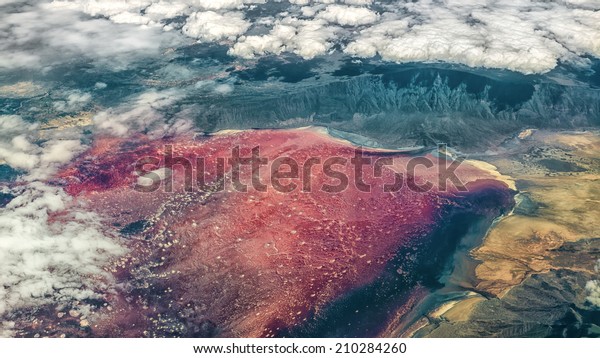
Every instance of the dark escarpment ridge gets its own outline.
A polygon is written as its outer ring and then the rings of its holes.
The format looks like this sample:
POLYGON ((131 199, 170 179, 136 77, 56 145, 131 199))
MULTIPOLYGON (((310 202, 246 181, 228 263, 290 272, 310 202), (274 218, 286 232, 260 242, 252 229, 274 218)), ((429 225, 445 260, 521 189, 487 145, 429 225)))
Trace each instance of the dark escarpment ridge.
MULTIPOLYGON (((358 62, 343 58, 304 60, 297 58, 265 58, 253 66, 244 67, 227 57, 222 49, 210 56, 197 46, 178 50, 172 65, 185 67, 199 58, 204 58, 208 67, 204 72, 193 66, 188 77, 155 63, 132 70, 109 72, 80 71, 69 68, 56 68, 38 79, 40 83, 61 79, 63 85, 73 90, 94 92, 93 103, 89 103, 84 109, 113 108, 147 91, 178 90, 184 95, 167 108, 157 110, 168 120, 183 116, 193 118, 199 130, 210 132, 228 129, 275 128, 293 128, 310 125, 319 125, 371 138, 383 147, 431 146, 443 141, 464 150, 479 150, 503 140, 508 135, 526 128, 570 129, 597 126, 600 122, 600 62, 592 59, 590 68, 571 68, 563 64, 547 74, 525 75, 508 71, 470 68, 463 66, 443 64, 391 64, 373 60, 358 62), (218 85, 225 85, 230 91, 225 94, 212 91, 218 85), (108 87, 99 92, 93 88, 97 82, 107 83, 108 87)), ((44 96, 21 98, 8 94, 0 96, 0 114, 19 114, 30 121, 45 121, 50 117, 76 114, 55 111, 52 98, 61 93, 49 88, 44 96)), ((9 83, 19 76, 5 78, 9 83)))
POLYGON ((373 138, 385 146, 434 145, 442 141, 463 149, 480 149, 504 139, 508 135, 527 127, 563 129, 600 125, 600 89, 557 72, 548 75, 528 76, 502 71, 464 69, 459 67, 427 67, 422 65, 363 66, 359 72, 341 71, 334 72, 335 76, 319 76, 290 84, 283 82, 265 82, 265 86, 245 88, 246 81, 240 80, 236 92, 224 98, 211 99, 210 104, 204 104, 196 98, 190 98, 199 108, 197 125, 214 130, 229 128, 260 128, 308 125, 321 125, 373 138))

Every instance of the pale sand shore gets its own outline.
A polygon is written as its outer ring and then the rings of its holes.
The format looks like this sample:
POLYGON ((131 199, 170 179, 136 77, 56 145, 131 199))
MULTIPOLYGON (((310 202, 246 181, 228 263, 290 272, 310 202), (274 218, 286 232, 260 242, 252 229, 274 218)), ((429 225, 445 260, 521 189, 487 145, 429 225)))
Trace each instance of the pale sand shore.
POLYGON ((477 304, 486 300, 484 297, 478 295, 476 296, 471 295, 471 296, 460 301, 458 301, 444 313, 443 317, 447 320, 453 322, 457 322, 464 321, 468 320, 473 309, 477 304))
POLYGON ((497 167, 489 163, 481 161, 475 160, 465 160, 465 163, 469 164, 488 173, 492 176, 497 180, 503 182, 507 185, 509 189, 517 191, 517 189, 515 181, 512 177, 508 175, 504 175, 499 172, 497 167))

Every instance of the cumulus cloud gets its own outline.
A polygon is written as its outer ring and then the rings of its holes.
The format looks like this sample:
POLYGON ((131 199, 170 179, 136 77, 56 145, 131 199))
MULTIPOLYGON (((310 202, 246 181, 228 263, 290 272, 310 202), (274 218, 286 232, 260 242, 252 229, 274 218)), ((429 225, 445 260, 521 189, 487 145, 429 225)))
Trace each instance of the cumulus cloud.
POLYGON ((242 0, 195 0, 190 2, 200 7, 200 8, 212 10, 228 9, 237 8, 241 7, 244 3, 249 3, 242 0))
POLYGON ((332 26, 328 26, 327 22, 319 19, 315 20, 304 20, 292 17, 286 17, 276 23, 271 31, 267 35, 242 36, 238 41, 229 51, 231 55, 248 58, 269 54, 280 54, 284 52, 294 53, 306 59, 310 59, 327 53, 333 45, 332 41, 338 28, 332 26))
POLYGON ((112 239, 105 236, 100 219, 89 212, 71 207, 71 198, 59 188, 49 186, 41 182, 32 182, 25 187, 19 196, 2 209, 0 217, 0 316, 12 310, 27 308, 48 303, 56 303, 100 297, 99 292, 104 291, 109 278, 101 268, 112 257, 123 254, 124 250, 112 239))
POLYGON ((586 289, 588 293, 587 301, 594 305, 598 307, 600 307, 600 281, 594 280, 593 281, 589 281, 586 285, 586 289))
POLYGON ((243 14, 239 12, 230 12, 221 14, 211 11, 193 13, 188 19, 186 24, 183 28, 183 33, 189 36, 210 41, 215 41, 225 39, 235 40, 238 35, 242 34, 250 27, 250 23, 245 20, 243 14))
POLYGON ((0 337, 9 337, 13 336, 14 332, 15 323, 11 321, 4 321, 0 323, 0 337))
POLYGON ((74 112, 82 110, 92 99, 92 96, 88 93, 84 93, 80 91, 70 91, 66 96, 66 100, 57 101, 53 103, 54 109, 60 112, 74 112))
MULTIPOLYGON (((13 7, 0 9, 0 70, 7 70, 23 68, 43 68, 49 66, 83 60, 115 69, 123 68, 141 59, 158 57, 164 47, 175 45, 181 42, 172 34, 163 32, 160 27, 149 27, 135 21, 135 25, 116 23, 126 15, 123 15, 113 21, 106 18, 94 18, 81 12, 79 8, 60 2, 55 3, 39 2, 23 2, 13 7)), ((123 13, 118 1, 106 2, 98 1, 97 4, 106 3, 104 7, 116 16, 123 13)))
POLYGON ((189 132, 193 129, 193 124, 187 116, 175 116, 171 119, 167 119, 165 111, 178 101, 184 97, 183 91, 172 89, 170 90, 160 91, 152 90, 136 96, 122 105, 116 108, 112 108, 99 112, 93 119, 96 131, 100 133, 104 133, 117 136, 124 136, 136 132, 146 132, 151 137, 159 137, 189 132))
POLYGON ((349 55, 364 58, 379 56, 384 60, 396 62, 448 62, 480 67, 508 69, 525 73, 541 73, 553 69, 560 62, 585 63, 586 56, 600 57, 600 2, 588 0, 502 0, 491 2, 484 0, 462 0, 393 2, 378 0, 291 0, 285 3, 278 0, 90 0, 48 0, 30 3, 7 2, 7 10, 0 14, 0 50, 4 54, 0 59, 0 68, 42 67, 80 56, 101 64, 110 61, 112 67, 122 67, 138 59, 159 57, 165 48, 186 42, 185 37, 230 46, 230 55, 248 58, 272 54, 293 53, 308 59, 327 54, 333 49, 340 49, 349 55), (270 3, 290 4, 277 13, 269 13, 270 3), (254 11, 257 6, 264 7, 265 11, 254 11))
POLYGON ((24 179, 29 181, 46 179, 54 173, 60 165, 64 164, 83 151, 85 147, 80 143, 80 133, 65 131, 58 137, 50 137, 41 142, 38 135, 37 124, 28 123, 18 116, 0 116, 0 162, 5 162, 12 167, 26 172, 24 179))
MULTIPOLYGON (((587 282, 586 287, 585 287, 588 295, 586 300, 595 306, 600 307, 600 280, 592 280, 587 282)), ((600 260, 598 260, 595 267, 596 272, 600 272, 600 260)))
POLYGON ((373 3, 373 0, 344 0, 343 3, 351 5, 369 5, 373 3))
POLYGON ((12 115, 10 116, 0 116, 0 161, 6 162, 12 167, 19 169, 29 170, 34 168, 38 164, 39 160, 38 155, 41 149, 33 145, 27 135, 37 129, 37 125, 28 123, 22 120, 19 116, 12 115))
MULTIPOLYGON (((525 73, 539 73, 551 70, 560 62, 582 62, 586 56, 600 57, 600 2, 587 0, 557 0, 540 2, 531 0, 503 0, 491 2, 483 0, 462 0, 393 2, 373 0, 290 0, 288 10, 264 17, 251 17, 246 14, 257 6, 268 8, 270 2, 282 2, 277 0, 127 0, 120 1, 100 0, 65 0, 52 2, 53 9, 77 10, 93 16, 102 16, 118 24, 135 24, 143 28, 160 28, 173 31, 174 25, 165 25, 165 20, 181 16, 185 18, 181 34, 205 41, 213 41, 231 46, 230 54, 244 58, 288 52, 309 58, 326 54, 333 48, 341 48, 349 55, 366 58, 380 55, 384 60, 399 62, 427 62, 440 61, 464 64, 469 66, 508 69, 525 73)), ((35 53, 23 51, 17 46, 3 62, 15 63, 17 58, 24 64, 39 61, 35 53)), ((132 35, 141 39, 140 46, 150 51, 157 42, 144 42, 145 37, 128 29, 132 35)), ((108 50, 96 50, 98 56, 108 50)), ((9 17, 9 23, 18 23, 9 17)), ((118 32, 105 28, 112 34, 118 32)), ((105 26, 100 18, 99 26, 105 26)))
POLYGON ((370 24, 376 22, 379 16, 373 11, 363 7, 357 7, 337 5, 330 5, 322 12, 318 13, 318 17, 332 23, 336 23, 343 26, 356 26, 370 24))
POLYGON ((0 327, 0 336, 11 336, 14 324, 3 318, 16 310, 33 308, 46 304, 67 304, 88 299, 99 299, 109 288, 112 278, 102 269, 112 258, 124 254, 124 250, 113 237, 106 235, 101 219, 76 202, 59 187, 49 185, 46 181, 55 171, 85 149, 78 138, 82 134, 65 132, 50 134, 43 142, 36 138, 39 128, 17 116, 0 116, 0 160, 24 172, 18 182, 18 186, 11 188, 15 198, 0 210, 0 321, 4 322, 0 327))
POLYGON ((363 30, 345 49, 346 53, 360 57, 370 57, 378 54, 389 61, 402 62, 440 61, 460 63, 476 67, 503 68, 528 73, 546 72, 555 67, 559 61, 569 61, 584 54, 600 56, 600 12, 566 6, 562 1, 539 3, 525 0, 517 1, 498 1, 493 4, 481 1, 465 1, 450 0, 442 4, 426 1, 407 3, 403 6, 409 16, 396 11, 383 14, 383 20, 374 26, 363 30))
POLYGON ((229 84, 220 84, 216 86, 215 87, 214 89, 215 93, 216 93, 224 95, 233 92, 234 88, 233 85, 229 84))
POLYGON ((146 17, 153 22, 158 23, 162 20, 169 19, 189 13, 191 9, 189 5, 183 2, 173 1, 157 1, 159 2, 154 2, 145 8, 144 15, 146 17))

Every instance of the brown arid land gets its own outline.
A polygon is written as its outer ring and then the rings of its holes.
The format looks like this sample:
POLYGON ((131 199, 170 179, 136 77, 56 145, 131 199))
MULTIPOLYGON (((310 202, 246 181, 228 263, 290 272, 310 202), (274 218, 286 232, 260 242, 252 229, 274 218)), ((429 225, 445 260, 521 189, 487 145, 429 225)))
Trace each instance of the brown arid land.
POLYGON ((454 336, 560 336, 598 335, 599 331, 597 312, 594 307, 598 300, 589 289, 598 277, 597 264, 600 254, 600 133, 596 131, 564 132, 526 130, 502 144, 496 153, 478 158, 497 167, 498 171, 514 180, 518 191, 515 208, 510 214, 500 219, 490 228, 481 245, 469 252, 475 263, 473 276, 455 278, 469 293, 458 299, 450 300, 436 307, 405 331, 405 335, 441 337, 454 336))

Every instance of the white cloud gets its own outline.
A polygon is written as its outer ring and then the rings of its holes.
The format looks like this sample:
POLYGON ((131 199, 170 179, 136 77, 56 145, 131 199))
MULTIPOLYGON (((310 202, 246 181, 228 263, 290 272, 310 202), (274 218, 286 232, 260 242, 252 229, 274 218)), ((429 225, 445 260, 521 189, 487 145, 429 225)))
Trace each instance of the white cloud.
POLYGON ((246 58, 287 52, 310 58, 327 54, 334 48, 341 48, 348 54, 359 57, 381 56, 385 60, 397 62, 451 62, 476 67, 500 68, 529 73, 539 73, 551 70, 560 62, 585 63, 585 56, 600 57, 600 2, 588 0, 502 0, 491 2, 484 0, 425 0, 394 2, 371 0, 291 0, 288 9, 262 17, 251 17, 247 12, 260 4, 267 7, 276 0, 58 0, 51 3, 23 7, 22 11, 0 14, 0 33, 6 40, 0 43, 0 68, 39 67, 82 55, 100 64, 109 62, 112 67, 126 66, 137 59, 159 57, 163 49, 185 42, 184 36, 230 46, 230 54, 246 58), (165 25, 165 20, 181 16, 186 26, 174 24, 165 25), (82 14, 98 17, 90 19, 82 14))
POLYGON ((221 94, 223 95, 228 94, 234 91, 234 89, 233 85, 229 84, 220 84, 215 87, 214 90, 216 93, 221 94))
MULTIPOLYGON (((15 322, 9 321, 4 321, 0 323, 0 337, 11 337, 15 334, 14 333, 15 322)), ((1 302, 0 303, 0 310, 1 312, 4 307, 5 309, 5 304, 1 302)), ((5 289, 1 287, 0 288, 0 295, 3 295, 2 291, 5 289)))
MULTIPOLYGON (((357 40, 349 44, 345 50, 347 53, 361 57, 372 56, 375 52, 388 60, 398 62, 417 62, 444 61, 464 64, 475 67, 504 68, 528 73, 548 71, 557 65, 557 53, 565 53, 561 46, 543 37, 535 35, 535 29, 532 24, 520 21, 516 18, 507 14, 502 17, 502 23, 489 21, 486 27, 479 25, 471 25, 443 10, 430 14, 438 17, 434 23, 415 24, 407 23, 403 20, 394 20, 389 23, 383 22, 376 27, 364 30, 357 40), (382 36, 382 29, 388 29, 386 34, 382 36), (398 30, 394 34, 391 29, 398 30)), ((473 17, 481 21, 487 21, 487 14, 472 13, 473 17)))
POLYGON ((171 34, 163 32, 159 27, 140 26, 139 21, 134 24, 118 24, 107 19, 90 17, 72 6, 68 6, 62 3, 41 3, 32 5, 22 4, 18 10, 0 12, 0 53, 0 70, 6 70, 22 68, 42 68, 53 65, 85 59, 99 65, 106 65, 113 69, 123 68, 136 61, 147 58, 159 56, 163 48, 181 43, 178 39, 171 34))
POLYGON ((316 16, 325 20, 331 23, 336 23, 343 26, 355 26, 371 24, 377 21, 378 16, 375 12, 363 7, 357 7, 337 5, 330 5, 316 16))
POLYGON ((369 5, 373 3, 373 0, 345 0, 343 1, 345 4, 352 5, 369 5))
POLYGON ((86 105, 91 102, 92 96, 88 93, 84 93, 80 91, 72 91, 66 95, 66 99, 61 101, 57 101, 52 104, 55 110, 63 112, 73 112, 80 111, 86 105))
POLYGON ((29 170, 34 168, 39 162, 38 156, 41 149, 33 144, 29 135, 39 126, 27 123, 18 116, 0 116, 0 160, 17 169, 29 170))
POLYGON ((152 90, 136 96, 119 107, 106 110, 98 113, 93 119, 96 131, 100 133, 109 134, 115 136, 124 136, 134 132, 148 132, 150 137, 161 137, 167 134, 175 134, 189 132, 193 126, 189 118, 182 118, 176 117, 170 121, 166 120, 163 110, 171 106, 179 100, 183 98, 183 91, 171 89, 171 90, 160 91, 152 90))
MULTIPOLYGON (((0 116, 0 158, 13 167, 25 171, 19 180, 19 185, 10 190, 17 196, 0 211, 0 317, 16 310, 33 308, 45 304, 65 304, 92 298, 101 298, 109 289, 111 278, 102 268, 114 257, 124 254, 125 250, 117 243, 114 237, 107 236, 104 224, 98 216, 89 212, 61 189, 50 185, 45 182, 55 171, 85 149, 78 139, 82 133, 59 132, 46 134, 46 142, 36 140, 37 126, 28 123, 18 116, 0 116)), ((4 323, 0 326, 0 336, 11 336, 15 324, 0 318, 4 323)))
POLYGON ((80 143, 80 132, 63 131, 60 137, 52 136, 39 144, 37 125, 28 123, 18 116, 0 116, 0 160, 5 162, 14 168, 26 171, 24 179, 29 181, 46 179, 57 171, 60 165, 66 163, 86 148, 80 143))
POLYGON ((107 17, 117 15, 125 12, 138 13, 150 5, 153 2, 149 0, 74 0, 58 0, 52 2, 54 7, 62 7, 76 10, 77 9, 81 10, 89 15, 96 16, 102 15, 107 17))
POLYGON ((102 230, 103 224, 98 217, 81 209, 72 206, 72 199, 60 189, 36 181, 25 186, 20 194, 4 208, 0 209, 0 316, 14 310, 34 307, 49 303, 65 303, 77 300, 102 297, 99 292, 106 292, 106 285, 111 279, 102 269, 109 259, 125 252, 112 238, 106 237, 102 230))
POLYGON ((175 1, 159 1, 153 3, 145 9, 145 15, 154 21, 158 21, 164 19, 168 19, 176 17, 181 15, 188 14, 191 9, 189 5, 183 2, 175 1))
POLYGON ((587 282, 586 286, 587 294, 588 292, 587 301, 598 307, 600 307, 600 281, 594 280, 587 282))
POLYGON ((234 40, 237 36, 242 34, 250 27, 250 23, 245 20, 242 12, 230 12, 221 14, 211 11, 205 12, 197 12, 190 15, 183 29, 183 33, 192 37, 210 41, 216 41, 224 39, 234 40))
MULTIPOLYGON (((592 280, 587 282, 586 287, 585 287, 588 295, 586 300, 595 306, 600 307, 600 280, 592 280)), ((596 262, 595 271, 600 273, 600 259, 596 262)))
POLYGON ((291 17, 287 17, 277 22, 268 35, 248 36, 241 37, 237 43, 233 46, 229 52, 232 55, 246 58, 250 58, 267 54, 280 54, 283 52, 288 52, 296 54, 306 59, 310 59, 327 53, 333 45, 332 39, 335 37, 336 27, 328 26, 326 21, 322 20, 302 20, 291 17))
POLYGON ((407 32, 410 24, 409 20, 403 19, 395 19, 393 18, 368 28, 362 31, 360 36, 345 47, 345 52, 355 56, 367 58, 376 56, 379 53, 385 51, 386 48, 394 45, 394 38, 399 37, 407 32))
POLYGON ((245 0, 193 0, 189 2, 203 9, 213 10, 230 9, 238 8, 245 4, 245 0))
POLYGON ((288 50, 291 40, 296 36, 297 32, 296 27, 283 24, 279 21, 273 28, 269 34, 265 35, 242 36, 237 43, 230 49, 229 53, 232 55, 245 58, 250 58, 267 54, 280 54, 284 51, 288 50))
POLYGON ((77 154, 78 154, 81 148, 81 144, 79 140, 62 140, 58 141, 51 141, 50 144, 45 145, 42 153, 39 160, 43 163, 60 163, 60 164, 69 162, 77 154))

